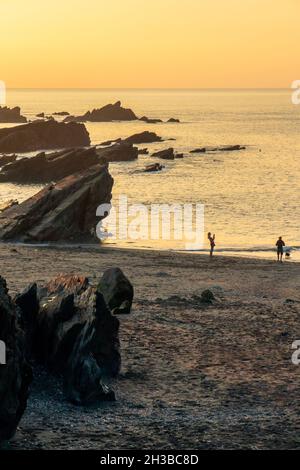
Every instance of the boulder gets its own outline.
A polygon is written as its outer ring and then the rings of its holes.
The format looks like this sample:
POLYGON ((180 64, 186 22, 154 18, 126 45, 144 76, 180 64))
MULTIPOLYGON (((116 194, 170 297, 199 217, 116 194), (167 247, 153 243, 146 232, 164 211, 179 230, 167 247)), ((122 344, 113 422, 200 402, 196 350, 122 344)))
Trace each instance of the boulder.
POLYGON ((85 170, 66 177, 55 184, 49 185, 32 197, 18 205, 10 208, 0 214, 0 240, 11 240, 27 242, 53 242, 64 241, 68 242, 95 241, 95 228, 100 219, 96 217, 96 209, 101 203, 110 203, 113 180, 106 165, 97 164, 85 170))
POLYGON ((34 122, 20 126, 9 128, 0 129, 0 152, 5 152, 9 153, 18 152, 29 152, 44 149, 67 148, 77 146, 86 146, 90 145, 90 138, 84 124, 72 123, 67 124, 54 121, 43 121, 41 122, 34 122))
POLYGON ((0 442, 11 438, 14 434, 26 407, 29 389, 32 378, 32 372, 25 356, 25 344, 24 335, 18 323, 18 310, 9 295, 6 282, 1 276, 0 279, 0 336, 2 351, 1 357, 5 353, 6 364, 0 364, 0 442))
POLYGON ((20 107, 9 108, 7 107, 1 107, 0 105, 0 123, 26 123, 27 121, 26 117, 22 116, 20 107))
POLYGON ((153 157, 162 158, 160 159, 174 160, 175 158, 174 150, 173 148, 170 148, 156 152, 152 154, 153 157))
POLYGON ((100 291, 90 285, 88 278, 80 276, 67 276, 61 275, 44 286, 35 288, 30 287, 16 299, 27 329, 31 332, 29 347, 31 356, 39 363, 47 367, 50 372, 61 375, 63 379, 63 386, 66 398, 75 404, 82 405, 89 404, 99 400, 115 400, 114 390, 109 389, 105 383, 108 377, 114 377, 119 373, 121 362, 118 333, 119 329, 119 321, 113 316, 108 308, 100 291))
POLYGON ((129 314, 131 310, 132 303, 134 294, 134 290, 132 285, 128 279, 124 274, 120 268, 110 268, 105 271, 98 285, 98 291, 102 293, 105 301, 110 310, 115 314, 129 314))
POLYGON ((144 131, 145 132, 135 134, 123 140, 125 142, 133 144, 142 144, 149 143, 162 142, 163 140, 162 138, 155 133, 154 132, 144 131))
POLYGON ((180 120, 175 118, 171 118, 166 122, 171 123, 180 123, 180 120))
POLYGON ((137 117, 131 109, 122 108, 120 100, 114 104, 109 104, 99 109, 95 109, 87 112, 81 116, 68 116, 63 122, 69 122, 73 121, 78 122, 100 122, 123 121, 128 121, 137 120, 137 117))

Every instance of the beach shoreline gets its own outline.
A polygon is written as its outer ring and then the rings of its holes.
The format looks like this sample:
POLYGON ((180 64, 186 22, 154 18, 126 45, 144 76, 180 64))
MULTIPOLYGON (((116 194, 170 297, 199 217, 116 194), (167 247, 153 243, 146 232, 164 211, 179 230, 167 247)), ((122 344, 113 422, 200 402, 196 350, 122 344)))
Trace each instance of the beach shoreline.
POLYGON ((278 263, 274 261, 217 256, 211 260, 205 255, 144 250, 128 250, 106 247, 40 247, 0 244, 1 275, 6 279, 12 296, 33 281, 45 282, 61 273, 86 274, 95 285, 105 269, 118 265, 132 282, 135 290, 133 310, 130 315, 119 316, 122 365, 121 375, 112 383, 117 399, 115 403, 102 403, 93 407, 76 407, 66 402, 62 395, 59 380, 48 376, 42 369, 36 371, 27 408, 15 436, 9 444, 12 449, 118 449, 159 448, 163 449, 266 448, 300 448, 299 440, 295 431, 300 410, 298 397, 299 381, 299 367, 292 364, 292 342, 300 338, 299 312, 300 308, 300 267, 298 263, 278 263), (199 297, 205 289, 211 289, 216 299, 211 305, 199 304, 199 297))

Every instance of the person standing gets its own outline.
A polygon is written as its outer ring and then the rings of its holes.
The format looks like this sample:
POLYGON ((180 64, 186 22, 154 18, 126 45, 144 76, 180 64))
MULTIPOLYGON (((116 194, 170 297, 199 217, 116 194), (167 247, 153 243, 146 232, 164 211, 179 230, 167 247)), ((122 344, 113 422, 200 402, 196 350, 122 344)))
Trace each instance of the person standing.
POLYGON ((212 258, 215 246, 215 233, 212 237, 212 235, 210 231, 208 234, 208 239, 210 243, 210 257, 212 258))
POLYGON ((285 246, 285 242, 283 240, 281 236, 280 236, 276 243, 277 251, 277 261, 278 261, 282 262, 283 254, 283 247, 285 246))

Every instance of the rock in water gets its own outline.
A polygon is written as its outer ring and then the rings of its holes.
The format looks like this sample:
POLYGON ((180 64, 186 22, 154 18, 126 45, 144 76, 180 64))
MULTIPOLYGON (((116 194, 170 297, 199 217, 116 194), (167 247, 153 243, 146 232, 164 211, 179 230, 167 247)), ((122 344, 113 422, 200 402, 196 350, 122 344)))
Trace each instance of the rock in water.
POLYGON ((175 159, 174 149, 173 148, 170 148, 156 152, 152 154, 153 157, 157 157, 162 159, 173 160, 175 159))
POLYGON ((41 121, 34 122, 20 126, 9 128, 0 129, 0 152, 12 153, 15 152, 31 152, 31 151, 61 148, 67 148, 79 146, 86 146, 90 145, 90 138, 84 124, 72 123, 67 124, 54 121, 41 121))
POLYGON ((105 271, 98 285, 98 290, 103 294, 105 301, 107 305, 114 314, 129 314, 131 310, 132 303, 134 294, 134 290, 132 285, 128 279, 124 274, 121 269, 117 268, 111 268, 105 271))
POLYGON ((136 134, 133 135, 123 140, 125 142, 133 144, 141 144, 148 143, 161 142, 163 139, 154 132, 144 131, 144 132, 136 134))
POLYGON ((0 105, 0 122, 3 123, 26 123, 27 121, 26 117, 22 116, 21 113, 20 107, 9 108, 7 107, 1 107, 0 105))
POLYGON ((109 104, 99 109, 94 109, 93 111, 89 111, 81 116, 69 116, 65 118, 64 122, 100 122, 123 121, 128 121, 137 120, 137 117, 131 109, 122 108, 120 100, 114 104, 109 104))
POLYGON ((25 410, 27 402, 29 386, 32 379, 32 371, 25 358, 25 344, 23 332, 18 324, 17 317, 17 308, 9 296, 5 280, 0 276, 0 339, 6 347, 6 364, 0 364, 0 441, 10 439, 14 434, 18 424, 25 410))
POLYGON ((29 199, 0 213, 0 239, 28 242, 87 241, 95 241, 95 228, 100 219, 96 217, 96 209, 101 204, 110 202, 113 183, 113 179, 109 173, 107 166, 98 164, 81 172, 69 176, 57 183, 48 186, 29 199))
POLYGON ((78 405, 91 403, 100 400, 114 400, 114 392, 107 387, 105 383, 106 378, 116 376, 120 369, 121 361, 118 336, 119 322, 108 309, 100 291, 90 286, 88 278, 75 276, 60 276, 37 290, 32 289, 32 286, 17 298, 26 326, 32 333, 30 343, 32 356, 40 363, 48 367, 50 371, 63 376, 65 394, 70 401, 78 405), (34 315, 28 315, 29 310, 36 310, 37 301, 39 305, 38 313, 34 315), (28 308, 32 302, 32 309, 28 308))

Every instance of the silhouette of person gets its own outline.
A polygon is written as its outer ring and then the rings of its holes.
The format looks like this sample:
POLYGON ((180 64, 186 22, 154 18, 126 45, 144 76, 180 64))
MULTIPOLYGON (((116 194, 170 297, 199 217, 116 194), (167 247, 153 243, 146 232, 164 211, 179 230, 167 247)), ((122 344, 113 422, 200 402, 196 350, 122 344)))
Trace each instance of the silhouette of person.
POLYGON ((215 233, 212 237, 212 235, 210 231, 208 234, 208 239, 210 243, 210 257, 214 256, 213 255, 214 250, 215 246, 215 233))
POLYGON ((283 253, 283 247, 285 246, 285 242, 283 241, 281 236, 280 236, 276 243, 277 249, 277 261, 281 261, 282 263, 283 253))

